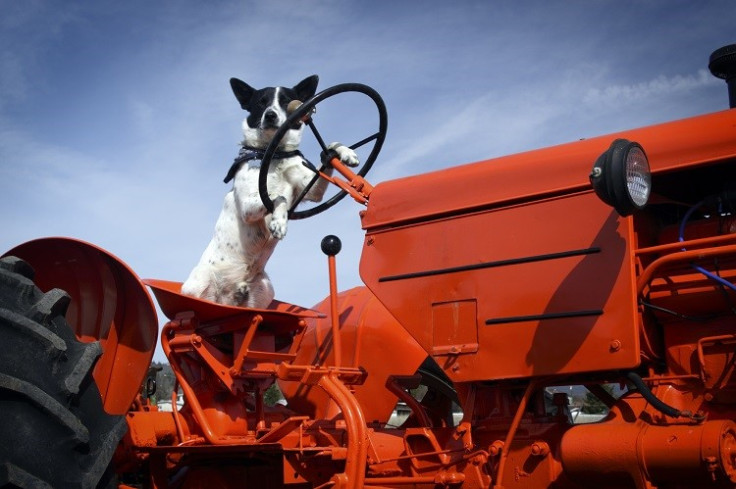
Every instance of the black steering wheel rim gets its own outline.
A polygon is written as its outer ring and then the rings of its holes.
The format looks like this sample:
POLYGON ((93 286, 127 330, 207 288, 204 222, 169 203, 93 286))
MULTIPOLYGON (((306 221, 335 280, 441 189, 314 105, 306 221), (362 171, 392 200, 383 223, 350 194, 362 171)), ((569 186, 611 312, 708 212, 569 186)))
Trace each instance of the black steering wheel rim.
MULTIPOLYGON (((387 127, 387 113, 385 105, 379 94, 371 87, 358 83, 344 83, 326 89, 312 97, 297 108, 276 131, 262 158, 259 176, 259 195, 268 212, 273 212, 274 208, 273 202, 268 194, 268 171, 274 156, 281 141, 289 129, 298 124, 321 102, 330 97, 347 92, 357 92, 368 96, 374 103, 378 111, 379 121, 379 128, 377 133, 351 146, 352 149, 368 142, 375 140, 372 150, 356 174, 364 177, 371 168, 381 149, 385 139, 387 127)), ((303 199, 298 199, 292 206, 288 217, 293 220, 305 218, 319 213, 333 206, 347 195, 347 191, 341 190, 329 199, 311 208, 299 211, 294 210, 296 206, 303 199)), ((320 144, 324 145, 319 136, 315 134, 320 144)))

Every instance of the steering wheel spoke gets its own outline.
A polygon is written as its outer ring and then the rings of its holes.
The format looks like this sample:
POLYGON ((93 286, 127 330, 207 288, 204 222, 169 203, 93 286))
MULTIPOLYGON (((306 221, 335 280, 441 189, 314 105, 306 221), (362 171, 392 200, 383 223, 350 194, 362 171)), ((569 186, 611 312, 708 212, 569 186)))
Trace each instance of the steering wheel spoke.
POLYGON ((311 162, 306 159, 304 159, 303 158, 302 165, 314 173, 318 175, 322 171, 324 171, 324 167, 321 169, 317 169, 311 162))
POLYGON ((315 171, 315 175, 299 194, 292 204, 288 212, 290 219, 292 214, 295 210, 295 208, 299 205, 309 192, 317 181, 321 178, 321 174, 324 170, 324 166, 321 170, 317 170, 313 165, 307 168, 313 169, 315 171))
POLYGON ((350 146, 348 147, 353 150, 354 150, 359 148, 366 144, 379 138, 381 134, 378 132, 364 139, 357 142, 350 146))
POLYGON ((307 124, 318 143, 323 152, 329 151, 324 140, 315 125, 312 119, 310 118, 307 123, 307 124))
POLYGON ((268 192, 268 173, 278 147, 289 129, 296 126, 301 122, 305 123, 316 140, 323 153, 329 153, 324 139, 317 128, 311 116, 318 103, 342 93, 351 92, 361 93, 369 97, 374 103, 378 112, 378 131, 348 147, 354 150, 372 142, 374 146, 356 174, 346 168, 339 170, 348 181, 337 178, 330 177, 328 172, 329 164, 323 164, 321 169, 317 169, 314 165, 305 160, 303 165, 315 174, 295 198, 289 210, 289 219, 299 219, 311 216, 321 212, 336 204, 349 193, 360 202, 366 202, 364 189, 371 188, 363 178, 371 168, 382 147, 386 135, 387 125, 387 115, 385 105, 376 91, 365 85, 354 83, 348 83, 331 87, 317 94, 296 108, 276 131, 262 159, 259 177, 259 194, 264 205, 269 212, 273 212, 274 204, 268 192), (324 178, 332 184, 338 187, 338 192, 327 200, 307 209, 295 210, 314 187, 319 178, 324 178))

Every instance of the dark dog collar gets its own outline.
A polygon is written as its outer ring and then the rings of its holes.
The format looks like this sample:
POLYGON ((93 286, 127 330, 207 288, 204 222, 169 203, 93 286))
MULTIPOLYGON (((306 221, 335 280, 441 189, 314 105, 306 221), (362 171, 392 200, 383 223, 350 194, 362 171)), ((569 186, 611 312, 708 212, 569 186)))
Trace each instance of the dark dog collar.
MULTIPOLYGON (((250 165, 256 167, 260 167, 260 162, 265 154, 265 150, 263 149, 246 146, 242 146, 238 154, 230 168, 223 182, 227 183, 233 179, 244 163, 255 160, 258 160, 258 165, 250 165)), ((276 151, 273 156, 273 158, 282 159, 300 155, 303 159, 303 155, 298 149, 293 151, 276 151)))

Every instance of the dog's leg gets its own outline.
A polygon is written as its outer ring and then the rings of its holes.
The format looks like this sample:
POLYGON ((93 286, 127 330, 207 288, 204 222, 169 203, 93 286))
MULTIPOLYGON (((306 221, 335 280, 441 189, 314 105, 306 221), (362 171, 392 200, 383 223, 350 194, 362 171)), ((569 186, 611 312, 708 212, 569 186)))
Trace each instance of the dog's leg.
POLYGON ((357 155, 354 150, 342 144, 337 142, 333 142, 327 146, 327 149, 335 152, 342 163, 350 167, 357 167, 360 163, 357 155))
POLYGON ((268 275, 263 271, 250 280, 247 285, 248 289, 248 294, 247 307, 262 309, 267 308, 274 298, 275 295, 273 286, 268 275))
MULTIPOLYGON (((272 196, 272 200, 274 205, 274 212, 269 214, 262 202, 259 194, 257 190, 257 173, 252 173, 248 175, 251 181, 244 181, 236 180, 233 192, 234 205, 237 210, 237 214, 243 221, 249 225, 256 225, 260 221, 264 221, 272 236, 278 239, 282 239, 286 235, 288 216, 288 203, 284 196, 272 196)), ((240 178, 239 174, 236 178, 240 178)))
MULTIPOLYGON (((337 142, 333 142, 327 147, 329 151, 334 151, 341 162, 347 166, 352 167, 358 166, 360 162, 358 157, 354 150, 337 142)), ((313 202, 319 202, 323 198, 328 186, 328 181, 321 179, 313 185, 309 192, 305 195, 304 199, 313 202)), ((309 172, 302 175, 300 184, 303 189, 313 177, 313 173, 309 172)), ((333 167, 329 167, 324 171, 328 175, 332 175, 333 171, 333 167)))
POLYGON ((266 217, 266 221, 269 229, 273 237, 280 240, 284 238, 287 232, 288 214, 288 204, 285 197, 279 196, 273 199, 274 209, 273 213, 266 217))
POLYGON ((199 263, 192 271, 187 279, 182 285, 181 292, 182 294, 209 300, 216 300, 216 295, 211 274, 199 263))
POLYGON ((219 296, 216 301, 222 304, 243 307, 263 309, 268 307, 275 295, 273 286, 267 274, 263 271, 250 278, 245 281, 238 282, 226 287, 219 296))

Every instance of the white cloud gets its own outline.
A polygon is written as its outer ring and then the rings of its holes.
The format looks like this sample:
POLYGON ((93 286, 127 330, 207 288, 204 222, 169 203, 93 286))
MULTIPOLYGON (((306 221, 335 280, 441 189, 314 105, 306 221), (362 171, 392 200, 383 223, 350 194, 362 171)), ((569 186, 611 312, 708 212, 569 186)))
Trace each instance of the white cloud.
POLYGON ((606 86, 602 88, 595 87, 588 89, 583 98, 584 103, 593 106, 606 106, 610 107, 633 103, 654 98, 663 98, 675 96, 705 87, 720 85, 721 82, 704 69, 700 69, 696 74, 668 76, 661 75, 647 81, 630 84, 619 84, 606 86))

